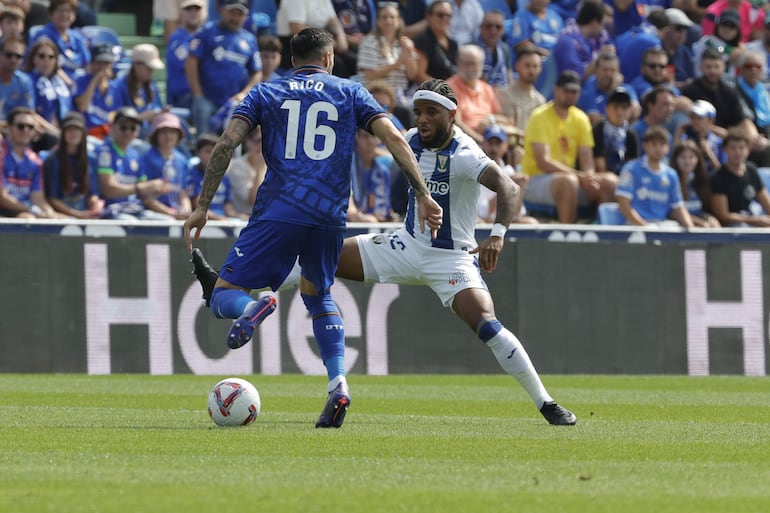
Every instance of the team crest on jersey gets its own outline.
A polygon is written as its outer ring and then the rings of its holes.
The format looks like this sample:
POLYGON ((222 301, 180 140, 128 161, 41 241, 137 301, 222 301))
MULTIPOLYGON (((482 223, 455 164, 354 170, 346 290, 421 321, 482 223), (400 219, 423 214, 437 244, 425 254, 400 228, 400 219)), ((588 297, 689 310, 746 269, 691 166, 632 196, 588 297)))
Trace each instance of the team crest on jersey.
POLYGON ((438 171, 444 172, 447 170, 447 166, 448 158, 446 155, 439 155, 437 156, 438 162, 438 171))
POLYGON ((244 40, 246 39, 242 39, 239 41, 239 45, 241 49, 245 51, 249 49, 248 41, 244 40))
POLYGON ((139 164, 137 160, 131 160, 129 164, 130 169, 133 171, 137 171, 139 168, 139 164))
POLYGON ((384 236, 380 235, 375 235, 372 239, 373 244, 379 245, 385 243, 385 239, 384 236))
POLYGON ((668 178, 664 177, 661 180, 661 185, 665 187, 666 187, 669 185, 669 181, 668 178))
POLYGON ((106 149, 100 153, 98 160, 98 164, 100 168, 112 168, 112 157, 110 151, 106 149))

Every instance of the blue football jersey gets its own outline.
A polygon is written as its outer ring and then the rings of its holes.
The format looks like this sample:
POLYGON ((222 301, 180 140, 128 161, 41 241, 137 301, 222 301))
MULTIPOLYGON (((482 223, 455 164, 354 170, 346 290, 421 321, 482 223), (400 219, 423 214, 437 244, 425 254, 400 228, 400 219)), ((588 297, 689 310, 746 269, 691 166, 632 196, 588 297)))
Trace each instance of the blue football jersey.
POLYGON ((255 125, 261 125, 263 137, 263 154, 268 167, 265 179, 258 191, 252 219, 281 221, 303 225, 338 229, 344 227, 350 190, 350 165, 355 145, 356 132, 359 127, 368 130, 374 119, 388 115, 361 84, 331 75, 318 65, 296 68, 279 80, 262 83, 253 88, 233 114, 255 125))

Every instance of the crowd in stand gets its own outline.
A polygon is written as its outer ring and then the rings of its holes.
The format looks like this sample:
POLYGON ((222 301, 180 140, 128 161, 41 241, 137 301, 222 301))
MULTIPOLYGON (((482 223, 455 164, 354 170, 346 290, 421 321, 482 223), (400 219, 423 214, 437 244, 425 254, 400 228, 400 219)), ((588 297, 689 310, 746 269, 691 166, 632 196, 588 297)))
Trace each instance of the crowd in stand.
MULTIPOLYGON (((95 23, 95 15, 76 0, 50 0, 46 16, 32 34, 30 0, 3 0, 0 13, 0 216, 29 218, 142 219, 185 219, 196 205, 206 162, 231 113, 254 85, 281 77, 290 71, 289 39, 306 26, 327 28, 335 37, 335 75, 363 82, 404 133, 413 126, 410 95, 424 79, 445 79, 457 94, 457 124, 522 187, 524 201, 516 223, 535 223, 546 218, 568 223, 595 219, 598 212, 616 209, 618 223, 694 226, 770 226, 770 198, 762 178, 770 168, 770 95, 768 91, 770 24, 766 2, 742 0, 276 0, 274 25, 253 22, 266 0, 221 0, 211 9, 206 0, 155 0, 154 13, 165 22, 164 45, 141 43, 129 49, 91 42, 77 27, 95 23), (166 87, 160 89, 152 77, 159 69, 166 69, 166 87)), ((407 187, 383 145, 373 135, 360 130, 351 167, 350 221, 396 221, 405 211, 407 187)), ((247 218, 267 167, 261 153, 261 132, 251 133, 239 158, 234 159, 209 210, 213 219, 247 218)), ((478 216, 481 222, 495 221, 495 194, 480 196, 478 216)))

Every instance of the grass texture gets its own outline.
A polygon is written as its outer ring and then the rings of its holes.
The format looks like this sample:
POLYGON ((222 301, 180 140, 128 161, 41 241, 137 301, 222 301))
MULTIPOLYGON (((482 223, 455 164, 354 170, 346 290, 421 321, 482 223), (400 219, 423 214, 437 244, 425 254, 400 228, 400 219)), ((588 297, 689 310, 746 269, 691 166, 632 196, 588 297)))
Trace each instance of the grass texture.
POLYGON ((165 376, 0 375, 0 513, 132 512, 464 512, 770 512, 770 378, 721 377, 549 376, 544 379, 554 397, 578 414, 577 427, 548 426, 515 381, 506 376, 351 376, 352 407, 341 430, 317 430, 313 426, 325 400, 325 378, 301 376, 244 376, 260 390, 263 409, 255 424, 241 428, 217 428, 205 413, 208 390, 221 377, 165 376))

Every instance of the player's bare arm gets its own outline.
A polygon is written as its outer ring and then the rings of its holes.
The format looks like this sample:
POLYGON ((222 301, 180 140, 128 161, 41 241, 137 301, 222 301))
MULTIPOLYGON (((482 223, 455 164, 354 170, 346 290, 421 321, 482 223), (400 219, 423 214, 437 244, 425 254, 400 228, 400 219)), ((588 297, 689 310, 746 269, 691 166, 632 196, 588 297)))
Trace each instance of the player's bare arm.
POLYGON ((397 164, 405 175, 415 193, 418 203, 421 231, 425 231, 425 222, 430 228, 434 238, 443 221, 443 212, 441 208, 430 195, 413 152, 404 138, 389 118, 382 117, 375 120, 371 126, 373 133, 383 141, 397 164))
MULTIPOLYGON (((480 183, 497 193, 497 211, 494 223, 507 229, 520 207, 520 188, 514 181, 503 172, 497 164, 493 163, 481 174, 480 183)), ((478 253, 480 267, 485 271, 490 272, 495 269, 504 244, 504 237, 493 234, 470 253, 478 253)))
POLYGON ((208 215, 208 208, 230 163, 235 148, 239 146, 252 127, 245 120, 235 117, 228 124, 224 132, 215 146, 204 174, 204 179, 196 208, 184 224, 184 236, 189 250, 192 251, 191 230, 195 228, 195 240, 199 239, 201 230, 205 226, 208 215))

